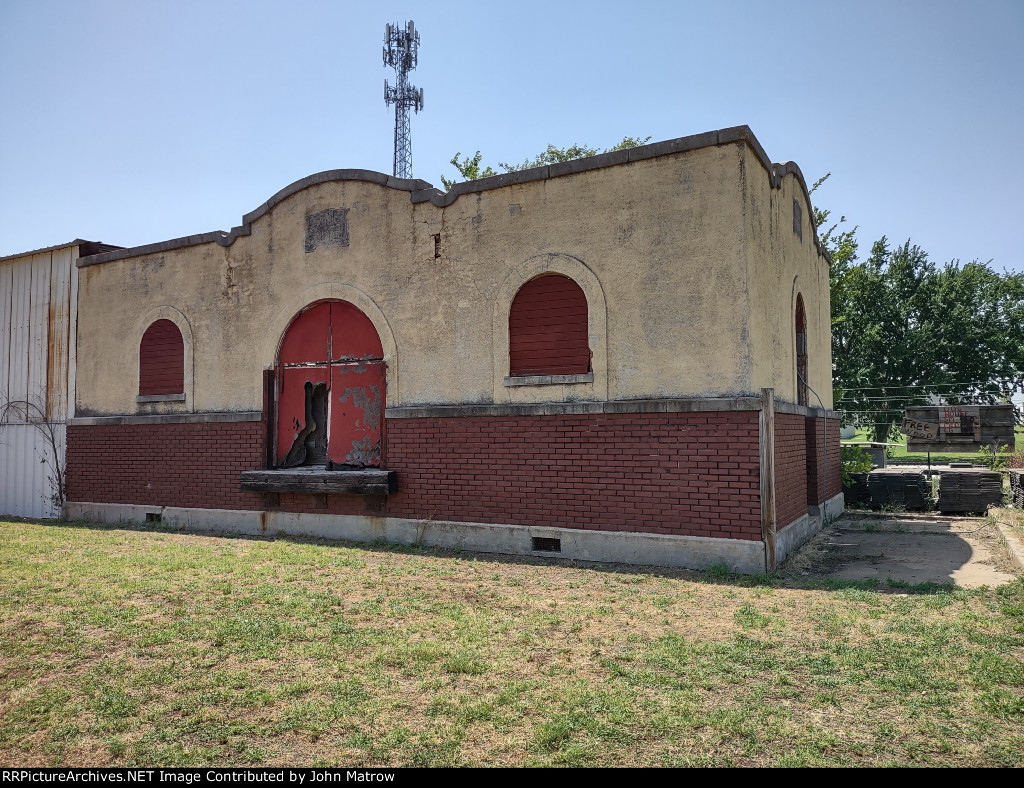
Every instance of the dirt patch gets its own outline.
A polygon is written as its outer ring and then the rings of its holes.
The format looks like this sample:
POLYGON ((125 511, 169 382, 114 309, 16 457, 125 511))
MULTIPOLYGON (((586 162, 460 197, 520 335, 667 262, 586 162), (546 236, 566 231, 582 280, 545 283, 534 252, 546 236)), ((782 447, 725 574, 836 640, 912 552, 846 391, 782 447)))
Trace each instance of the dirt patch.
POLYGON ((864 512, 849 512, 824 528, 780 567, 782 576, 797 578, 817 577, 844 580, 876 580, 893 587, 931 583, 947 584, 967 588, 1002 585, 1015 579, 1021 571, 1012 561, 997 526, 991 519, 920 514, 880 514, 864 512))

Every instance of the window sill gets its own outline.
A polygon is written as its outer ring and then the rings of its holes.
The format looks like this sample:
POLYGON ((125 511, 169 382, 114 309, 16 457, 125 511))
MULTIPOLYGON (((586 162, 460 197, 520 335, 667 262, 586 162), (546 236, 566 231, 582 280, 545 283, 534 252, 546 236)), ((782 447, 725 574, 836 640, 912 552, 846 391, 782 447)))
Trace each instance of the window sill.
POLYGON ((242 471, 240 476, 241 490, 264 493, 339 494, 386 495, 397 492, 397 476, 396 471, 372 468, 353 470, 326 470, 322 467, 303 467, 299 468, 242 471))
POLYGON ((176 394, 138 395, 135 399, 136 403, 171 402, 184 402, 187 396, 183 393, 176 394))
POLYGON ((507 387, 535 386, 577 384, 594 382, 594 372, 580 374, 554 375, 506 376, 503 384, 507 387))

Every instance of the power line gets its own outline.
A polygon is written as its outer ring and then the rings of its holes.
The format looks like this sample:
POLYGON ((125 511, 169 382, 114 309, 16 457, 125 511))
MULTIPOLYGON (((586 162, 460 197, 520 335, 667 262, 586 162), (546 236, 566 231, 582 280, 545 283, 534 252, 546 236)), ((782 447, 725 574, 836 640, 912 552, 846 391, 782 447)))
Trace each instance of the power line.
MULTIPOLYGON (((863 387, 847 387, 839 386, 844 392, 853 391, 883 390, 888 389, 923 388, 930 389, 937 388, 979 386, 1001 385, 1000 381, 989 381, 980 381, 958 382, 926 384, 911 384, 895 383, 883 386, 863 387)), ((1019 385, 1021 381, 1015 379, 1011 385, 1019 385)))
MULTIPOLYGON (((927 404, 933 404, 938 405, 944 403, 932 402, 926 395, 890 395, 892 396, 850 398, 846 397, 841 398, 835 403, 858 403, 923 401, 927 404)), ((965 395, 947 394, 942 395, 935 395, 943 399, 953 398, 962 399, 978 399, 986 395, 969 394, 965 395)), ((1006 395, 1002 392, 994 393, 988 396, 1006 395)), ((950 404, 959 404, 957 403, 947 403, 950 404)))

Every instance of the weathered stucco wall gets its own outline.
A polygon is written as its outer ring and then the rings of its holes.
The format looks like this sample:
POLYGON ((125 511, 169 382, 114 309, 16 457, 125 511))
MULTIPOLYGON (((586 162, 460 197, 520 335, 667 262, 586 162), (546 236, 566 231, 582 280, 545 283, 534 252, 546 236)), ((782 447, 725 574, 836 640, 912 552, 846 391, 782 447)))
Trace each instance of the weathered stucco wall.
MULTIPOLYGON (((748 229, 748 275, 750 326, 751 384, 755 390, 765 387, 774 388, 777 399, 797 403, 796 348, 795 322, 797 295, 802 295, 807 323, 808 357, 808 382, 826 408, 833 407, 828 260, 818 249, 811 207, 799 169, 791 163, 774 165, 778 186, 773 189, 770 179, 747 148, 747 191, 745 224, 748 229), (800 235, 794 229, 794 200, 799 207, 800 235)), ((809 393, 808 404, 819 408, 817 397, 809 393)))
POLYGON ((790 243, 792 194, 803 194, 789 175, 776 190, 750 131, 704 135, 649 147, 651 151, 600 157, 565 174, 526 172, 456 188, 466 193, 442 197, 421 182, 349 179, 317 181, 271 200, 270 210, 256 210, 238 237, 187 244, 173 243, 86 259, 80 276, 78 404, 79 415, 261 410, 263 369, 272 367, 281 336, 299 309, 324 297, 354 302, 378 327, 388 368, 388 406, 741 395, 772 385, 781 399, 795 400, 790 293, 794 277, 802 284, 812 338, 812 386, 824 396, 832 388, 823 376, 827 323, 827 267, 822 291, 812 228, 805 227, 803 245, 790 243), (507 317, 512 298, 523 283, 546 270, 571 276, 587 294, 594 382, 508 388, 507 317), (185 341, 186 401, 137 404, 139 340, 149 324, 162 316, 177 322, 185 341), (307 216, 337 210, 334 228, 308 251, 307 216))

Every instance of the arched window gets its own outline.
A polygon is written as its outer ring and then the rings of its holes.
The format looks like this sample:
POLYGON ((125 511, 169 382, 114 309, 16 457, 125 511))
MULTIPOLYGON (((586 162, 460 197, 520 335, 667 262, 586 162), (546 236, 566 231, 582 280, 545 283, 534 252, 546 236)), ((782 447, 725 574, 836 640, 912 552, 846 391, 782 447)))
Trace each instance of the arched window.
POLYGON ((312 304, 293 319, 280 345, 277 367, 277 410, 276 464, 280 467, 312 465, 363 467, 381 465, 386 387, 382 345, 372 321, 353 304, 340 300, 326 300, 312 304))
POLYGON ((795 348, 797 381, 797 392, 798 404, 806 406, 808 402, 808 359, 806 318, 802 296, 798 293, 796 306, 795 327, 796 346, 795 348))
POLYGON ((139 369, 139 396, 173 394, 184 394, 184 345, 181 333, 176 324, 169 319, 160 319, 151 324, 144 333, 140 344, 139 369))
POLYGON ((583 290, 571 278, 556 274, 544 274, 529 281, 520 288, 511 305, 509 320, 510 376, 585 374, 591 371, 589 342, 587 301, 583 290))

